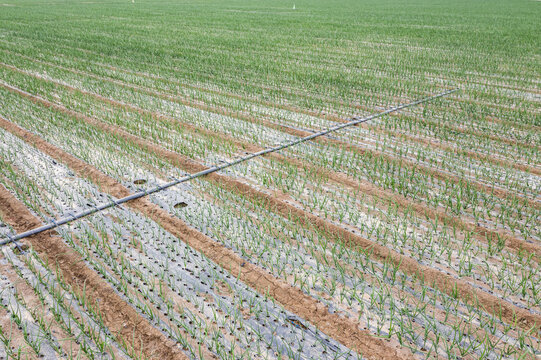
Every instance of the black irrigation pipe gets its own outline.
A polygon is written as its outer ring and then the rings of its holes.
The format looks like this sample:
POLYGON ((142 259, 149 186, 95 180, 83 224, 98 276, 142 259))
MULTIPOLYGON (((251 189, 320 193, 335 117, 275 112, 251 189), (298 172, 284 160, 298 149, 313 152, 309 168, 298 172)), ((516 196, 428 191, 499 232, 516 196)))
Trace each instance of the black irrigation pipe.
POLYGON ((151 189, 137 192, 129 196, 112 201, 86 210, 63 218, 58 220, 53 220, 47 224, 13 236, 8 234, 5 240, 0 242, 0 246, 2 246, 45 231, 50 230, 65 224, 112 207, 118 206, 129 201, 141 198, 143 197, 191 180, 200 177, 216 172, 266 154, 276 152, 290 147, 328 134, 335 131, 369 121, 397 111, 439 98, 446 96, 459 90, 460 89, 454 89, 439 94, 421 99, 410 103, 404 104, 364 118, 354 117, 351 121, 334 126, 327 129, 299 139, 274 147, 265 149, 260 151, 238 159, 232 162, 227 162, 221 165, 211 167, 206 170, 195 173, 170 182, 162 186, 158 186, 151 189))

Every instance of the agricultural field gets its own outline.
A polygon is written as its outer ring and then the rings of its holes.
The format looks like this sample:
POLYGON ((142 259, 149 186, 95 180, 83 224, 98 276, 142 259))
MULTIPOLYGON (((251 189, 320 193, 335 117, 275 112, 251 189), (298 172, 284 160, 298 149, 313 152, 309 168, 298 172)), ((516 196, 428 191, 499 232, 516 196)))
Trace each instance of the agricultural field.
POLYGON ((0 243, 0 359, 541 359, 541 2, 526 0, 476 1, 400 0, 166 0, 0 0, 0 243), (332 127, 452 89, 458 91, 192 180, 14 242, 10 237, 74 214, 332 127))

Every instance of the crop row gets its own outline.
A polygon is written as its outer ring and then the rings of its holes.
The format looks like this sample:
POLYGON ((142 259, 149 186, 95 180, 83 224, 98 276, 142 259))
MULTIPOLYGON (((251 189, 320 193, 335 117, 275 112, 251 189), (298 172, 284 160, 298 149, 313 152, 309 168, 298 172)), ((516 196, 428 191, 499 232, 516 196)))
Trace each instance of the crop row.
MULTIPOLYGON (((101 150, 99 150, 101 146, 97 144, 96 143, 93 150, 95 151, 99 151, 101 150)), ((197 219, 206 218, 208 218, 208 216, 196 216, 197 219)), ((230 216, 218 216, 218 218, 230 218, 230 216)), ((101 151, 102 152, 107 152, 107 148, 105 146, 101 151)), ((94 152, 89 151, 89 148, 86 148, 86 154, 94 152)), ((305 277, 309 279, 310 277, 311 276, 315 276, 312 274, 309 275, 305 277)), ((353 268, 358 267, 358 264, 354 264, 353 268)), ((101 158, 101 156, 98 156, 94 155, 95 158, 101 158)), ((299 266, 294 266, 293 269, 297 269, 298 267, 299 266)), ((342 298, 347 298, 347 296, 344 296, 342 293, 342 298)), ((80 143, 82 142, 78 141, 79 146, 82 144, 80 143)), ((90 142, 87 142, 87 143, 90 148, 90 142)), ((308 285, 303 285, 303 287, 310 286, 308 285)), ((95 133, 93 136, 95 137, 95 133)), ((248 228, 250 228, 249 225, 248 228)), ((325 281, 328 282, 328 280, 325 281)), ((125 170, 124 173, 125 175, 125 170)), ((381 324, 381 319, 380 322, 381 324)))

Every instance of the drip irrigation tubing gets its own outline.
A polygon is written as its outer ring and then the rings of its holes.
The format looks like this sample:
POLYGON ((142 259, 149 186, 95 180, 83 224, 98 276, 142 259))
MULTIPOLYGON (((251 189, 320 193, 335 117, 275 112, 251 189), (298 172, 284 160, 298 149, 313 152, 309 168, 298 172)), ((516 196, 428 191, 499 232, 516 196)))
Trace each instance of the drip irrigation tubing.
POLYGON ((414 106, 442 97, 446 96, 459 90, 460 89, 453 89, 445 92, 391 108, 379 113, 362 118, 356 117, 351 118, 349 122, 344 123, 328 128, 325 130, 273 147, 262 150, 248 155, 231 162, 225 162, 220 165, 215 165, 207 169, 172 181, 163 185, 149 189, 140 191, 128 196, 100 205, 95 205, 91 208, 75 214, 71 213, 69 216, 56 220, 52 220, 47 224, 15 235, 5 234, 6 239, 0 242, 0 246, 15 242, 24 238, 38 234, 45 231, 54 229, 62 225, 72 222, 76 220, 112 207, 119 206, 124 203, 150 195, 177 185, 224 169, 266 154, 273 153, 328 134, 344 128, 352 126, 369 121, 406 108, 414 106))

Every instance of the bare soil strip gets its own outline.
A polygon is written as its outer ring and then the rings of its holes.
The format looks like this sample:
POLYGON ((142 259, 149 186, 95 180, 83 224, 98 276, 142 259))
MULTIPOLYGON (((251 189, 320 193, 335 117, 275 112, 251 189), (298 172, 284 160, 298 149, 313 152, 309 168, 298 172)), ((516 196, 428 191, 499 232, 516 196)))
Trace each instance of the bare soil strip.
POLYGON ((17 291, 17 293, 21 295, 25 302, 29 311, 43 317, 46 321, 51 331, 56 337, 62 349, 65 353, 78 359, 85 359, 87 358, 80 347, 72 336, 65 331, 56 320, 53 315, 42 303, 32 288, 21 278, 17 275, 14 269, 7 265, 5 266, 0 266, 0 271, 2 271, 5 276, 9 278, 11 283, 13 283, 17 291))
MULTIPOLYGON (((93 62, 91 61, 92 64, 106 68, 111 70, 156 80, 164 81, 184 87, 208 93, 259 104, 316 117, 323 119, 334 121, 343 121, 344 116, 337 114, 332 114, 325 111, 312 111, 287 104, 270 102, 254 98, 247 95, 240 95, 224 91, 206 88, 202 86, 184 83, 177 80, 173 80, 165 78, 152 74, 144 73, 122 69, 111 65, 93 62)), ((518 142, 514 140, 478 132, 474 130, 452 127, 451 125, 452 130, 483 137, 492 136, 492 140, 497 141, 502 141, 517 146, 523 146, 531 148, 536 148, 534 144, 518 142)), ((4 50, 14 55, 36 62, 60 68, 64 70, 83 75, 91 76, 89 74, 73 68, 69 68, 42 60, 35 59, 12 51, 4 50)), ((349 104, 342 101, 334 100, 330 101, 344 107, 349 108, 354 107, 364 111, 374 112, 373 108, 357 104, 349 104)), ((298 96, 305 98, 314 98, 314 94, 302 93, 293 89, 287 89, 293 92, 298 96)), ((514 126, 525 125, 513 123, 506 120, 496 119, 493 122, 509 124, 514 126)), ((275 88, 264 86, 262 87, 267 90, 276 90, 275 88)), ((391 114, 391 116, 401 117, 403 114, 391 114)), ((103 81, 111 81, 111 78, 104 78, 103 81)), ((89 52, 88 50, 77 49, 82 51, 89 52)), ((430 95, 426 92, 421 92, 425 95, 430 95)), ((528 125, 531 126, 535 128, 535 125, 528 125)), ((466 99, 460 99, 462 102, 466 99)), ((315 98, 321 99, 319 96, 315 98)))
POLYGON ((528 130, 532 130, 541 131, 541 126, 532 124, 520 123, 513 122, 508 120, 504 119, 497 118, 489 115, 485 117, 485 120, 492 123, 507 125, 515 126, 522 129, 528 130))
POLYGON ((405 133, 372 127, 371 130, 375 130, 379 132, 402 138, 407 141, 414 143, 422 143, 429 146, 443 150, 449 153, 462 153, 473 159, 484 162, 489 162, 498 166, 512 168, 537 175, 541 175, 541 169, 536 167, 514 162, 488 155, 465 149, 460 149, 436 140, 432 140, 419 136, 412 136, 405 133))
POLYGON ((38 360, 38 357, 32 348, 26 342, 23 335, 22 330, 19 329, 16 324, 12 319, 9 313, 5 309, 0 307, 0 328, 2 331, 4 336, 10 341, 9 345, 14 354, 17 354, 20 349, 21 353, 21 359, 28 360, 38 360))
MULTIPOLYGON (((95 65, 100 66, 111 69, 111 70, 148 78, 168 81, 187 88, 195 89, 200 91, 257 103, 265 105, 270 102, 265 102, 246 95, 239 95, 228 92, 206 88, 201 86, 183 83, 179 81, 174 81, 151 74, 127 70, 106 64, 89 61, 95 65)), ((278 104, 272 103, 274 107, 290 111, 335 121, 343 120, 343 116, 335 114, 331 114, 323 111, 317 112, 299 108, 288 104, 278 104)), ((39 60, 19 53, 7 50, 2 50, 9 53, 31 61, 40 63, 59 68, 75 73, 83 75, 89 74, 73 68, 69 68, 43 60, 39 60)), ((541 129, 541 127, 531 124, 523 124, 488 116, 487 120, 494 123, 505 124, 528 129, 541 129)), ((338 101, 330 99, 323 99, 324 100, 336 103, 347 108, 355 107, 364 110, 368 109, 368 111, 373 112, 374 108, 368 108, 358 104, 349 104, 342 101, 338 101)), ((322 98, 306 92, 302 92, 297 89, 287 89, 296 95, 305 98, 315 98, 322 99, 322 98)), ((537 146, 529 143, 521 143, 514 140, 500 137, 496 137, 496 141, 511 141, 512 145, 519 146, 523 145, 532 148, 537 146)), ((76 50, 97 55, 99 54, 89 50, 77 48, 72 46, 63 46, 72 49, 76 50)), ((278 90, 278 88, 269 86, 257 85, 268 91, 278 90)), ((472 103, 476 103, 469 99, 461 99, 459 100, 472 103)), ((469 133, 469 129, 460 129, 457 131, 469 133)), ((400 114, 390 114, 393 116, 403 116, 400 114)), ((106 82, 111 78, 104 78, 106 82)), ((486 136, 483 132, 480 136, 486 136)), ((244 84, 248 83, 240 81, 244 84)), ((98 55, 103 56, 103 54, 98 55)))
MULTIPOLYGON (((143 303, 157 315, 159 319, 175 330, 177 333, 181 334, 187 342, 192 348, 201 351, 205 360, 218 359, 218 357, 214 354, 205 346, 203 346, 199 349, 198 339, 193 337, 183 328, 173 322, 164 314, 163 309, 157 308, 155 304, 145 298, 137 291, 136 284, 130 284, 125 281, 108 265, 97 256, 89 253, 89 257, 95 262, 100 264, 100 266, 107 270, 110 275, 125 286, 130 298, 136 298, 139 302, 143 303)), ((173 292, 165 282, 161 281, 160 285, 165 294, 164 298, 172 299, 176 300, 180 298, 175 292, 173 292)), ((186 301, 176 301, 175 304, 180 309, 188 309, 193 313, 200 313, 199 309, 197 309, 190 303, 186 301)), ((117 258, 119 262, 122 260, 129 264, 129 261, 124 254, 119 254, 117 258)), ((84 246, 77 237, 74 237, 74 241, 80 246, 84 246)), ((133 270, 130 274, 134 275, 133 270)))
MULTIPOLYGON (((308 167, 326 175, 332 180, 370 195, 391 201, 400 204, 403 208, 411 207, 419 214, 434 219, 442 220, 443 222, 457 226, 461 229, 474 232, 477 240, 487 243, 487 238, 492 239, 505 238, 505 247, 516 251, 524 250, 537 254, 536 261, 541 257, 541 245, 524 241, 505 229, 497 230, 489 229, 466 218, 448 215, 444 209, 433 209, 423 204, 410 201, 405 197, 387 190, 365 181, 360 181, 350 176, 316 166, 297 159, 288 159, 277 153, 266 155, 283 163, 288 162, 300 168, 308 167)), ((133 105, 118 102, 99 95, 50 80, 54 83, 65 87, 70 90, 90 96, 112 105, 151 116, 158 121, 180 122, 176 119, 139 108, 133 105)), ((190 131, 198 131, 213 136, 219 137, 249 151, 256 152, 262 150, 263 148, 241 140, 234 139, 229 136, 186 123, 181 124, 190 131)), ((84 115, 68 109, 61 105, 55 104, 39 97, 25 92, 19 89, 0 83, 4 87, 43 105, 79 118, 84 115)), ((104 124, 94 119, 91 121, 95 125, 99 123, 100 128, 104 124)), ((112 125, 108 126, 107 131, 111 131, 112 125)), ((128 136, 124 131, 121 136, 128 136)), ((85 121, 89 121, 87 116, 85 121)))
MULTIPOLYGON (((317 261, 328 264, 339 263, 341 268, 345 270, 349 275, 354 277, 360 274, 371 283, 376 283, 382 280, 375 276, 362 272, 362 269, 355 268, 339 260, 335 260, 331 256, 320 251, 311 252, 317 261)), ((454 324, 458 326, 465 323, 465 320, 452 314, 446 312, 430 303, 427 303, 425 310, 441 322, 447 324, 454 324)), ((474 325, 475 330, 474 335, 481 343, 488 336, 494 344, 500 341, 498 338, 488 331, 474 325)), ((412 303, 416 303, 418 300, 414 295, 396 286, 392 286, 392 292, 398 299, 407 298, 412 303)), ((298 246, 295 240, 287 236, 279 238, 282 242, 287 243, 293 246, 298 246)), ((418 294, 422 292, 422 287, 417 282, 413 287, 418 294)), ((518 338, 520 334, 516 331, 511 331, 508 335, 518 338)), ((495 324, 498 330, 503 331, 504 327, 500 324, 495 324)), ((238 216, 242 216, 242 211, 240 207, 237 211, 238 216)), ((424 332, 424 328, 415 325, 418 330, 424 332)), ((299 245, 307 251, 310 251, 303 244, 299 245)), ((329 296, 325 293, 319 294, 324 297, 329 296)), ((539 340, 535 344, 540 345, 539 340)), ((524 357, 528 354, 524 352, 524 357)))
MULTIPOLYGON (((192 89, 211 94, 214 94, 244 101, 248 101, 254 103, 310 116, 333 121, 344 121, 343 116, 337 114, 333 114, 325 112, 312 111, 307 109, 303 109, 293 105, 262 100, 248 95, 241 95, 225 91, 207 88, 202 86, 185 83, 175 80, 161 77, 154 74, 145 73, 123 69, 107 64, 92 62, 94 64, 115 71, 161 81, 165 81, 179 86, 192 89)), ((357 104, 348 104, 342 101, 334 100, 333 102, 337 103, 347 108, 352 106, 362 110, 373 112, 373 108, 364 107, 357 104)), ((523 145, 530 148, 532 144, 522 143, 518 143, 510 139, 493 136, 492 140, 497 141, 512 142, 512 145, 523 145)), ((471 131, 468 129, 454 129, 452 130, 463 132, 482 137, 486 137, 488 134, 471 131)), ((302 94, 297 92, 296 95, 306 98, 311 98, 312 94, 302 94)), ((391 114, 391 116, 403 116, 400 114, 391 114)), ((541 93, 541 91, 532 90, 536 93, 541 93)), ((429 95, 426 91, 421 95, 429 95)), ((526 89, 520 89, 524 91, 530 91, 526 89)), ((497 119, 499 123, 504 121, 497 119)), ((517 126, 514 122, 512 125, 517 126)), ((509 122, 504 122, 508 124, 509 122)))
POLYGON ((453 225, 462 230, 473 232, 475 239, 484 243, 488 243, 488 238, 497 241, 498 237, 505 239, 505 248, 515 252, 522 251, 527 251, 536 255, 535 259, 537 262, 541 261, 541 244, 528 242, 515 236, 508 231, 491 229, 476 223, 469 218, 449 215, 443 208, 431 208, 423 203, 410 200, 406 197, 378 187, 368 182, 362 182, 352 177, 345 174, 327 172, 326 174, 333 180, 369 195, 395 203, 400 205, 402 211, 409 208, 413 210, 422 217, 425 216, 433 220, 438 220, 445 224, 453 225))
MULTIPOLYGON (((95 75, 46 62, 44 64, 57 67, 66 71, 108 82, 143 93, 187 106, 214 113, 239 119, 245 121, 262 125, 277 130, 281 131, 294 136, 303 137, 313 134, 307 131, 276 123, 267 119, 257 118, 240 111, 231 111, 222 107, 208 105, 194 100, 159 92, 142 87, 126 83, 122 81, 95 75)), ((505 189, 495 188, 472 179, 462 179, 455 175, 436 169, 417 164, 407 159, 400 159, 401 163, 410 169, 414 168, 440 180, 451 180, 457 182, 465 180, 469 182, 479 190, 496 196, 505 199, 513 195, 512 193, 505 189)), ((317 142, 323 144, 331 144, 338 145, 350 151, 363 154, 370 153, 374 156, 378 157, 382 157, 388 161, 397 161, 394 157, 380 151, 369 149, 334 138, 324 137, 313 139, 317 142)), ((9 65, 1 63, 1 65, 22 73, 45 80, 37 75, 29 73, 9 65)), ((541 208, 541 203, 531 199, 525 198, 529 205, 535 208, 541 208)))
MULTIPOLYGON (((438 126, 442 127, 450 131, 450 132, 454 132, 471 135, 481 138, 489 139, 491 141, 504 143, 508 145, 517 146, 521 147, 534 149, 538 147, 537 145, 529 143, 523 142, 508 138, 504 138, 500 136, 494 135, 488 133, 484 133, 476 130, 466 128, 452 125, 447 123, 438 124, 438 126)), ((356 108, 365 111, 374 111, 374 109, 366 106, 356 106, 356 108)), ((417 119, 411 119, 417 122, 422 122, 433 123, 433 121, 425 121, 417 119)), ((396 114, 390 114, 390 116, 397 117, 404 117, 404 115, 394 113, 396 114)), ((464 99, 455 98, 451 99, 456 102, 464 99)), ((344 122, 344 119, 340 118, 337 120, 340 122, 344 122)), ((393 131, 389 131, 396 134, 399 133, 393 131)))
MULTIPOLYGON (((434 209, 418 202, 413 202, 401 195, 392 192, 368 182, 356 179, 351 176, 333 171, 296 158, 288 158, 278 153, 271 153, 266 156, 283 163, 290 163, 296 165, 299 169, 308 168, 319 173, 323 173, 331 179, 336 182, 367 194, 399 204, 405 208, 410 207, 422 216, 428 216, 432 219, 438 219, 448 224, 452 224, 466 230, 474 232, 477 240, 487 243, 487 238, 496 239, 500 236, 506 239, 504 246, 517 252, 523 250, 532 252, 541 257, 541 245, 525 241, 504 230, 497 231, 477 224, 472 220, 457 216, 451 216, 442 208, 434 209)), ((93 97, 110 105, 150 116, 157 121, 180 123, 185 128, 191 131, 201 132, 207 135, 220 138, 248 151, 255 152, 263 150, 264 148, 230 136, 190 124, 162 114, 143 109, 131 104, 121 103, 103 96, 58 83, 72 91, 93 97)))
MULTIPOLYGON (((461 178, 453 174, 436 169, 417 164, 412 161, 404 159, 397 160, 390 155, 382 152, 365 148, 358 145, 349 143, 339 139, 327 137, 320 137, 313 140, 323 145, 333 144, 352 152, 361 154, 370 153, 376 157, 381 157, 388 161, 393 162, 398 161, 409 169, 415 169, 435 178, 443 181, 450 180, 453 182, 458 182, 465 181, 471 183, 477 190, 494 195, 502 199, 506 199, 514 196, 515 194, 505 189, 500 188, 496 188, 474 180, 466 179, 461 178)), ((246 118, 244 120, 258 123, 271 128, 282 131, 291 135, 299 137, 311 136, 310 132, 278 124, 268 122, 264 120, 246 118)), ((535 208, 541 208, 541 203, 529 198, 523 198, 528 205, 535 208)))
MULTIPOLYGON (((339 239, 348 245, 371 250, 374 257, 382 261, 389 261, 400 266, 401 271, 415 275, 428 283, 452 296, 456 292, 465 300, 477 304, 489 313, 500 315, 507 322, 511 324, 515 323, 526 330, 533 328, 541 328, 541 316, 535 315, 524 309, 519 308, 486 292, 478 290, 466 281, 455 278, 435 269, 420 264, 414 259, 400 255, 399 253, 379 244, 364 238, 330 222, 296 207, 277 197, 263 193, 240 181, 217 173, 213 173, 205 178, 221 184, 227 188, 245 195, 264 203, 273 211, 287 218, 293 216, 306 226, 312 226, 330 235, 330 239, 339 239)), ((166 150, 151 142, 128 133, 121 129, 47 101, 30 95, 31 98, 47 107, 53 108, 87 122, 159 155, 188 172, 196 172, 206 170, 206 166, 199 164, 176 153, 166 150)), ((50 154, 45 149, 51 144, 9 122, 5 126, 8 131, 26 139, 30 137, 39 149, 54 157, 59 156, 50 154)), ((110 194, 117 197, 129 196, 129 191, 125 188, 117 193, 110 194)), ((63 156, 69 156, 80 165, 90 166, 63 152, 63 156)), ((160 210, 163 215, 172 218, 169 214, 160 210)), ((81 175, 88 177, 88 169, 81 175)), ((96 177, 95 182, 101 185, 98 181, 101 177, 96 177)), ((157 222, 163 225, 163 219, 157 222)), ((107 181, 115 181, 109 177, 107 181)), ((54 147, 55 152, 60 150, 54 147)), ((242 260, 235 255, 236 259, 242 260)), ((175 235, 179 233, 172 231, 175 235)), ((342 343, 349 347, 347 343, 342 343)))
MULTIPOLYGON (((105 324, 114 335, 124 338, 135 353, 141 353, 150 359, 180 359, 185 360, 189 358, 179 350, 176 345, 140 315, 114 291, 110 285, 106 282, 95 272, 84 265, 84 261, 73 249, 69 248, 55 232, 49 231, 27 238, 27 240, 41 257, 58 266, 66 283, 70 284, 76 292, 85 291, 87 297, 98 303, 105 324)), ((7 223, 19 232, 28 230, 41 225, 41 221, 34 215, 4 187, 0 185, 0 212, 7 223)))
MULTIPOLYGON (((230 272, 235 277, 240 276, 241 280, 264 295, 268 294, 278 301, 287 309, 313 324, 328 335, 350 348, 366 356, 381 359, 414 359, 409 349, 402 348, 396 340, 386 341, 375 338, 367 331, 359 329, 356 322, 330 313, 325 305, 305 294, 300 290, 275 277, 259 267, 247 262, 234 252, 194 229, 182 221, 163 210, 144 197, 126 204, 160 224, 165 229, 230 272)), ((130 195, 130 191, 115 180, 104 174, 94 167, 67 153, 33 134, 6 120, 0 119, 0 125, 6 130, 23 139, 45 153, 68 166, 81 177, 87 178, 99 185, 102 190, 117 198, 130 195)), ((34 218, 38 223, 29 224, 28 229, 39 225, 39 220, 34 218)), ((19 227, 18 231, 25 231, 19 227)))

